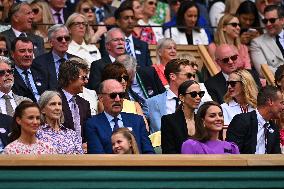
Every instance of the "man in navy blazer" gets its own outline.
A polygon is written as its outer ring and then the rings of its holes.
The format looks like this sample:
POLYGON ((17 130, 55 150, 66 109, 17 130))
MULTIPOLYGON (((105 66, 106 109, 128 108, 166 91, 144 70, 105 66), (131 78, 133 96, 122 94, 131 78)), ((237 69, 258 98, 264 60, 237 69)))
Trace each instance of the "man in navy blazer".
POLYGON ((111 79, 102 82, 99 90, 100 94, 99 99, 104 105, 104 112, 94 116, 86 122, 85 134, 87 139, 88 149, 89 154, 112 154, 112 146, 111 137, 113 130, 123 127, 127 128, 132 131, 135 137, 140 153, 147 154, 153 154, 154 151, 149 138, 146 130, 146 126, 142 116, 137 115, 128 113, 121 113, 123 106, 123 100, 125 93, 122 86, 118 81, 111 79))

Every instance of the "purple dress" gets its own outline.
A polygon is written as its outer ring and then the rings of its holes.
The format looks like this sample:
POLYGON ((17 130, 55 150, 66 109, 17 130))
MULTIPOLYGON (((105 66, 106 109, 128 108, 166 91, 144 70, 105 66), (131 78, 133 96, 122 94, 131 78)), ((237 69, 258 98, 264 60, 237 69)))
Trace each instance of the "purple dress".
POLYGON ((204 143, 196 140, 190 139, 188 139, 183 143, 181 151, 182 154, 239 154, 239 150, 237 145, 232 142, 223 141, 217 140, 208 141, 204 143))

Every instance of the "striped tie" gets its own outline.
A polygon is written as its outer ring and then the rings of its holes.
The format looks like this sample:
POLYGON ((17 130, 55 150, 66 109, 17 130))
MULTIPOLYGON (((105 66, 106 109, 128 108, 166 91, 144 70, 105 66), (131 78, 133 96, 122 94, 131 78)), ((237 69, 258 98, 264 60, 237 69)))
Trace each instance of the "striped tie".
POLYGON ((133 56, 130 45, 130 39, 127 38, 126 41, 126 50, 127 54, 133 57, 133 56))

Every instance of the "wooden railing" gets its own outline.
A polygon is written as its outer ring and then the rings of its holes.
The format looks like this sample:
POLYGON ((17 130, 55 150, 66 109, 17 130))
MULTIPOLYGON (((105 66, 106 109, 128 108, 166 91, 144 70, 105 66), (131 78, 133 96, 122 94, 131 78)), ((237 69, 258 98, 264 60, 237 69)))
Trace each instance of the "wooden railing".
POLYGON ((272 72, 267 64, 262 64, 261 67, 261 71, 262 73, 269 85, 271 85, 275 86, 275 78, 273 72, 272 72))

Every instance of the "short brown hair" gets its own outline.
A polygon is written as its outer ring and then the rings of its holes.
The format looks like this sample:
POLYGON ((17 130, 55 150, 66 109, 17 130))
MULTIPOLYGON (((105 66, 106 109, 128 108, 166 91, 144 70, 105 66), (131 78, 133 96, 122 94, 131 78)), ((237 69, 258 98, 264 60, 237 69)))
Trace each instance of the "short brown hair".
POLYGON ((181 65, 184 66, 190 66, 190 64, 189 60, 185 59, 174 59, 170 60, 168 64, 165 67, 164 74, 168 82, 170 82, 170 74, 172 73, 176 73, 180 72, 180 69, 181 65))

